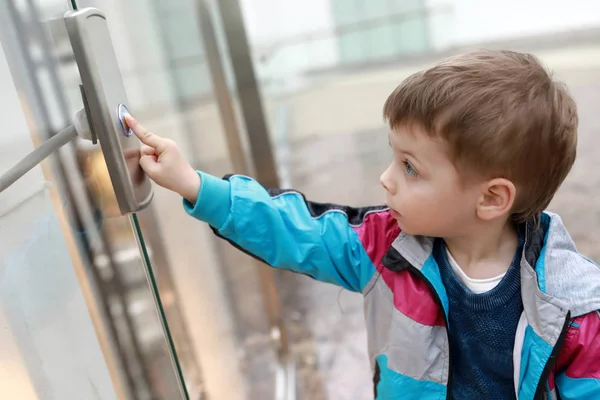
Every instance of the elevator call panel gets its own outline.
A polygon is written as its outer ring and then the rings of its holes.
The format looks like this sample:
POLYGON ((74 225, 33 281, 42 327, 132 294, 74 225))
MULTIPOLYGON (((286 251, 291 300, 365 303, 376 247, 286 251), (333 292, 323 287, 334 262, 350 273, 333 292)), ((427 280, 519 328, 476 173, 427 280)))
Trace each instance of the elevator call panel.
POLYGON ((109 31, 105 14, 99 10, 91 7, 79 10, 66 12, 63 16, 81 78, 83 99, 90 126, 94 134, 99 140, 121 214, 128 214, 142 210, 151 202, 153 195, 151 182, 139 165, 140 153, 140 143, 129 128, 123 117, 128 113, 126 93, 109 31))

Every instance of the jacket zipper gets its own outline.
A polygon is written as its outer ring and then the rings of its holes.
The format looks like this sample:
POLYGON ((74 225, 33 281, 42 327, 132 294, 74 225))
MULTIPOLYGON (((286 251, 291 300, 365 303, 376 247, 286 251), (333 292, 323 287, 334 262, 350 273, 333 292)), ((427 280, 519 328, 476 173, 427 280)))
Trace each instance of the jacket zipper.
POLYGON ((569 326, 570 316, 570 310, 566 316, 564 324, 559 337, 555 345, 552 350, 551 354, 547 361, 542 373, 536 389, 534 400, 543 400, 544 396, 546 383, 558 358, 558 355, 563 346, 569 326))
POLYGON ((429 288, 433 294, 434 298, 440 309, 443 315, 446 327, 446 331, 448 344, 448 373, 447 394, 446 399, 449 400, 451 399, 451 386, 452 380, 451 367, 452 369, 451 358, 452 358, 451 351, 449 333, 449 325, 447 317, 439 295, 431 283, 423 273, 418 269, 412 265, 409 264, 408 268, 416 274, 420 278, 424 281, 429 288))

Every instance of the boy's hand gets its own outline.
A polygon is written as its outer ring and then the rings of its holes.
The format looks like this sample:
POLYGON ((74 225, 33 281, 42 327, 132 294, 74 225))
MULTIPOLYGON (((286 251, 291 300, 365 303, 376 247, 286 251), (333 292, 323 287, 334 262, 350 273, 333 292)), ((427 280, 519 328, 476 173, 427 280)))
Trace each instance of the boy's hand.
POLYGON ((192 203, 196 202, 201 183, 199 175, 195 171, 184 158, 175 142, 169 139, 163 138, 149 131, 140 124, 130 115, 125 115, 124 120, 143 144, 142 145, 139 163, 141 167, 151 179, 159 185, 177 193, 192 203))

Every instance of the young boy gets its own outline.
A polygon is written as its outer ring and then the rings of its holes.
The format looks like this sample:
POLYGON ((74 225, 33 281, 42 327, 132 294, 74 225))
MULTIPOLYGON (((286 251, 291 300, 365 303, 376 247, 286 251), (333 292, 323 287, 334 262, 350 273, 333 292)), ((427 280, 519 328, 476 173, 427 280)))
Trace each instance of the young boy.
POLYGON ((386 194, 386 206, 359 208, 309 202, 296 191, 265 189, 251 178, 233 175, 222 180, 190 168, 173 142, 148 132, 130 116, 127 121, 144 144, 140 165, 156 183, 182 195, 187 213, 209 224, 221 236, 274 267, 289 269, 364 294, 369 350, 377 399, 520 399, 600 399, 600 267, 579 254, 558 216, 544 211, 575 161, 578 118, 575 104, 563 86, 553 80, 534 56, 508 51, 478 51, 454 57, 404 80, 391 94, 384 105, 384 115, 390 127, 389 140, 394 159, 380 179, 386 194))

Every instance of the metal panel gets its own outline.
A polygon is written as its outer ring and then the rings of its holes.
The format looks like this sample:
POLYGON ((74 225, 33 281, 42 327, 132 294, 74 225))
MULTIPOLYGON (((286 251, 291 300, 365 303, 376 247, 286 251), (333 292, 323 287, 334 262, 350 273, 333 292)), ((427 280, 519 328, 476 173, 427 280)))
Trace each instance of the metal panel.
POLYGON ((123 214, 139 211, 149 204, 153 196, 152 187, 148 178, 139 165, 140 149, 139 141, 129 138, 130 134, 128 129, 122 125, 123 104, 128 103, 104 13, 91 7, 77 11, 69 11, 65 13, 64 18, 80 73, 86 99, 90 109, 90 124, 99 138, 120 209, 123 214))

